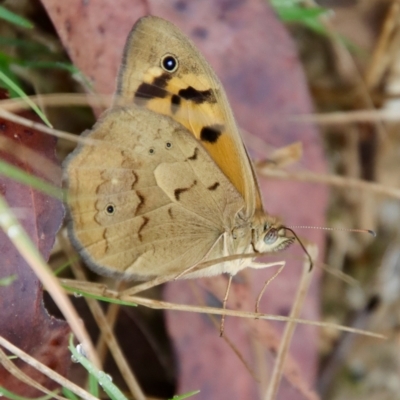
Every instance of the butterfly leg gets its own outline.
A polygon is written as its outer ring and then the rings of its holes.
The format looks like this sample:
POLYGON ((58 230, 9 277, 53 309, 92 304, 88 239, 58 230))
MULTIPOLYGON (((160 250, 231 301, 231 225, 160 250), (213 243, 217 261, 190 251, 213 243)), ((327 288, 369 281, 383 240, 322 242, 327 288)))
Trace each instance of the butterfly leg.
MULTIPOLYGON (((227 309, 226 308, 226 305, 230 290, 233 277, 233 275, 229 275, 228 285, 227 287, 223 301, 223 310, 227 309)), ((221 316, 220 333, 220 337, 222 337, 224 332, 225 315, 224 314, 221 316)))
POLYGON ((257 269, 273 267, 274 266, 279 266, 279 268, 275 274, 265 282, 263 287, 258 296, 256 301, 255 312, 258 313, 259 311, 259 304, 262 297, 264 293, 266 288, 269 284, 271 282, 280 274, 284 267, 285 267, 286 263, 285 261, 278 261, 280 262, 268 263, 269 264, 252 262, 249 266, 249 267, 257 269))

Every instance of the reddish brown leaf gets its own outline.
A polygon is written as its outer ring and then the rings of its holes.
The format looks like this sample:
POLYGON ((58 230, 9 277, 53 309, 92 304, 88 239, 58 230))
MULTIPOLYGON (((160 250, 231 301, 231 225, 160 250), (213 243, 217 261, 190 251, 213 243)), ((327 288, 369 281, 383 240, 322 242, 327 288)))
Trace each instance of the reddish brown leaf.
MULTIPOLYGON (((36 276, 2 230, 0 236, 0 248, 1 260, 0 279, 14 274, 18 277, 10 286, 0 287, 0 335, 54 370, 65 375, 70 362, 67 342, 69 329, 66 323, 49 316, 42 302, 42 287, 36 276)), ((59 229, 64 215, 63 207, 61 202, 27 186, 0 175, 0 191, 39 250, 44 258, 48 259, 55 240, 55 235, 59 229)), ((48 135, 15 124, 5 120, 0 120, 0 134, 1 144, 0 159, 6 162, 59 186, 61 181, 61 176, 42 168, 47 168, 45 160, 49 161, 55 170, 59 169, 55 153, 56 140, 48 135), (33 150, 38 156, 32 157, 30 152, 22 151, 23 147, 33 150), (53 179, 49 180, 50 175, 53 179)), ((37 396, 41 393, 23 384, 9 374, 4 368, 0 366, 0 385, 23 396, 37 396)), ((16 365, 40 383, 53 390, 57 385, 22 362, 16 360, 16 365)))

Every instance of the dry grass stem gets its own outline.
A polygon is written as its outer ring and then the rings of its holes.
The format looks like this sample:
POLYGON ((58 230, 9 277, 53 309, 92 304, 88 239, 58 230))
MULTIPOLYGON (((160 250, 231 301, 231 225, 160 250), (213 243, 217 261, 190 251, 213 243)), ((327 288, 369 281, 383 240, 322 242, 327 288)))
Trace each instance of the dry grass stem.
POLYGON ((99 400, 90 394, 64 377, 60 375, 48 367, 26 353, 8 341, 4 338, 0 336, 0 345, 7 349, 7 350, 51 379, 58 383, 63 387, 67 388, 77 395, 86 400, 99 400))
POLYGON ((386 17, 376 45, 372 55, 371 61, 365 73, 365 80, 368 88, 372 89, 377 86, 378 86, 382 79, 388 64, 388 52, 391 38, 395 30, 398 25, 400 9, 400 3, 396 0, 390 5, 389 11, 386 17))
POLYGON ((91 284, 88 282, 83 282, 67 279, 60 279, 61 284, 65 285, 77 291, 81 290, 90 294, 132 303, 132 305, 140 305, 155 309, 161 309, 201 313, 215 315, 224 315, 243 318, 261 319, 285 322, 292 321, 297 323, 306 324, 314 326, 323 327, 356 333, 381 339, 385 339, 385 336, 377 333, 354 329, 346 326, 317 321, 313 321, 301 319, 293 319, 288 317, 259 313, 218 308, 201 306, 196 306, 182 305, 125 294, 125 292, 119 293, 113 290, 107 289, 105 285, 100 284, 91 284))
MULTIPOLYGON (((99 357, 103 365, 108 352, 108 347, 106 337, 106 332, 101 331, 96 346, 96 350, 99 357)), ((120 308, 120 304, 109 304, 106 315, 107 324, 113 332, 113 330, 119 314, 120 308)))
MULTIPOLYGON (((287 117, 284 123, 313 123, 321 125, 343 125, 364 122, 375 122, 379 121, 392 122, 396 122, 400 121, 400 115, 398 110, 387 109, 381 109, 379 110, 373 109, 371 110, 345 111, 340 111, 327 113, 298 115, 287 117)), ((329 133, 334 133, 334 131, 329 131, 329 133)))
MULTIPOLYGON (((392 122, 396 122, 400 121, 400 114, 398 110, 390 109, 376 109, 372 110, 362 110, 343 112, 336 112, 298 115, 281 118, 285 121, 282 123, 316 123, 320 125, 340 125, 358 123, 372 122, 374 123, 378 121, 392 122)), ((329 131, 330 134, 338 131, 329 131)))
MULTIPOLYGON (((289 318, 291 319, 286 325, 280 344, 274 367, 269 385, 264 397, 265 400, 274 400, 276 397, 281 379, 284 373, 284 364, 289 351, 290 344, 293 336, 296 325, 295 321, 298 317, 300 315, 311 280, 313 275, 311 270, 310 272, 310 263, 307 257, 303 265, 303 270, 297 293, 296 293, 291 312, 289 318)), ((307 251, 314 263, 316 261, 318 254, 318 248, 314 245, 307 245, 307 251)), ((313 400, 317 399, 316 394, 310 392, 308 398, 313 400)))
POLYGON ((83 143, 87 144, 96 145, 99 141, 92 140, 85 138, 80 137, 67 132, 50 128, 43 124, 32 121, 9 112, 1 108, 0 109, 0 117, 20 125, 57 137, 61 139, 78 143, 83 143))
POLYGON ((306 182, 318 183, 337 187, 343 189, 347 189, 347 188, 365 191, 375 194, 391 197, 396 199, 400 199, 400 189, 385 186, 378 183, 352 178, 344 177, 335 175, 321 174, 308 171, 294 172, 290 172, 267 168, 259 169, 259 171, 262 175, 271 178, 275 178, 287 180, 292 180, 306 182))
POLYGON ((66 400, 65 398, 56 394, 37 382, 17 367, 7 356, 4 351, 0 347, 0 362, 7 371, 19 380, 32 387, 54 398, 61 400, 66 400))
MULTIPOLYGON (((136 400, 145 400, 146 398, 124 355, 114 334, 112 329, 97 300, 86 297, 85 299, 88 306, 104 339, 125 382, 131 393, 136 400)), ((87 278, 79 263, 75 262, 71 262, 71 268, 76 278, 86 282, 87 278)), ((60 237, 60 241, 62 242, 62 246, 66 249, 68 249, 68 245, 64 242, 64 238, 60 237)))
POLYGON ((19 160, 22 163, 26 163, 29 159, 29 167, 36 171, 41 173, 39 174, 45 177, 50 181, 54 183, 58 181, 61 174, 61 167, 48 159, 37 152, 25 146, 18 144, 17 147, 15 143, 16 142, 5 136, 0 136, 0 149, 3 151, 8 153, 19 160))
MULTIPOLYGON (((88 106, 92 106, 107 108, 110 106, 112 100, 112 96, 91 95, 82 93, 53 93, 51 94, 44 94, 28 96, 31 101, 37 105, 45 107, 55 107, 88 106)), ((23 110, 30 109, 29 103, 19 98, 0 100, 0 109, 2 109, 11 112, 17 112, 23 110)))
MULTIPOLYGON (((60 285, 58 280, 52 273, 50 268, 30 240, 28 235, 10 210, 4 211, 0 214, 0 221, 2 228, 21 255, 34 272, 43 285, 47 290, 57 305, 79 341, 82 343, 89 358, 94 365, 98 367, 99 363, 94 347, 87 332, 64 290, 60 285)), ((3 210, 8 206, 0 195, 0 203, 3 210)))

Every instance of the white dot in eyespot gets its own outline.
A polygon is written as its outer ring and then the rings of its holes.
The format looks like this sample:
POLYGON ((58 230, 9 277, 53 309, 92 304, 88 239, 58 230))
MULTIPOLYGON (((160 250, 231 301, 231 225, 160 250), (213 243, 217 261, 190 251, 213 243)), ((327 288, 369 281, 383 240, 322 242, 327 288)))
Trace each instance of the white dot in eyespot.
POLYGON ((178 68, 178 60, 173 55, 167 54, 161 60, 161 66, 165 71, 170 73, 175 72, 178 68))

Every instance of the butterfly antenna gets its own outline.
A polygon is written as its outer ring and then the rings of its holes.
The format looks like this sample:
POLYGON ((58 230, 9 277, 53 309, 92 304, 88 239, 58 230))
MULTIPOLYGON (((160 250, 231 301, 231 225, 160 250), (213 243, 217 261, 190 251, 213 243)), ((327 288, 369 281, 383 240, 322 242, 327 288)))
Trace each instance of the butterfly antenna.
MULTIPOLYGON (((305 226, 292 226, 289 228, 296 229, 314 229, 332 231, 343 231, 347 232, 366 233, 370 234, 374 237, 378 236, 374 230, 366 229, 361 229, 341 228, 325 227, 305 226)), ((290 230, 287 226, 285 228, 290 230)), ((293 231, 290 232, 294 233, 293 231)))
POLYGON ((291 232, 307 256, 308 257, 310 266, 309 271, 311 271, 313 267, 314 264, 312 259, 309 253, 304 245, 295 232, 291 227, 282 226, 281 228, 285 229, 291 232))

